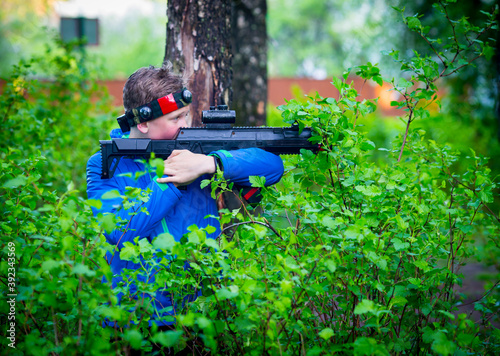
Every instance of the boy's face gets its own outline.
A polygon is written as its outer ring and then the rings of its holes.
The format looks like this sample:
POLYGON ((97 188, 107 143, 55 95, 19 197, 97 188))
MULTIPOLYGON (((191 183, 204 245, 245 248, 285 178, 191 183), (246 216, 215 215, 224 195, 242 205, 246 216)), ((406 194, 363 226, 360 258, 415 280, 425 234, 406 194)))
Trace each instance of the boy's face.
POLYGON ((180 127, 187 127, 187 121, 190 109, 189 105, 182 108, 167 114, 156 119, 148 122, 147 123, 148 128, 147 135, 150 139, 174 139, 180 127))

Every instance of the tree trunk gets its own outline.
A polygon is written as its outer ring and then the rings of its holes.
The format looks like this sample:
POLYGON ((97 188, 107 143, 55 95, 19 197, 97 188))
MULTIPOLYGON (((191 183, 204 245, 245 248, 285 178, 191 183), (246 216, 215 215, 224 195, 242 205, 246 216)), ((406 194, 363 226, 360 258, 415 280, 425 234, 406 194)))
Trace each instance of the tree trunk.
POLYGON ((224 104, 231 106, 232 95, 231 88, 232 73, 231 68, 231 2, 227 0, 169 0, 167 8, 167 15, 168 19, 165 61, 171 61, 176 71, 185 73, 189 79, 189 87, 193 94, 191 126, 201 126, 201 110, 208 110, 210 106, 224 104))
POLYGON ((233 100, 232 109, 236 110, 236 125, 241 126, 258 126, 265 125, 266 121, 267 87, 267 42, 266 19, 267 8, 266 0, 233 0, 232 26, 233 72, 233 100))

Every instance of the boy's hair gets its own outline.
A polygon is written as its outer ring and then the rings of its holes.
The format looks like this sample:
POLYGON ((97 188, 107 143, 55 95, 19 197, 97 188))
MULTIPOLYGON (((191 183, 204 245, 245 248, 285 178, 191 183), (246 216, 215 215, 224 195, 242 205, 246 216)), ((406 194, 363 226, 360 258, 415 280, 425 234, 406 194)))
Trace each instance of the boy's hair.
POLYGON ((173 73, 171 62, 166 62, 160 67, 149 66, 141 68, 134 72, 128 79, 123 88, 123 104, 126 111, 146 104, 152 101, 180 90, 185 86, 185 81, 183 77, 173 73))

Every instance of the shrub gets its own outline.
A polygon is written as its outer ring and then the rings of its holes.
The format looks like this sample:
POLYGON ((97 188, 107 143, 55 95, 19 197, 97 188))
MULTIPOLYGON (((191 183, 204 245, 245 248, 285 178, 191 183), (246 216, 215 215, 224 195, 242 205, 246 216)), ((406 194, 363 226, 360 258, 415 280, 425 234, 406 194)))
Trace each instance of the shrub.
MULTIPOLYGON (((478 323, 461 311, 463 300, 453 289, 461 284, 460 267, 474 259, 477 253, 474 241, 479 236, 486 238, 490 254, 497 257, 499 252, 499 215, 490 207, 498 193, 498 183, 491 177, 486 158, 471 151, 467 157, 461 157, 452 147, 428 139, 422 129, 412 129, 412 122, 429 117, 428 105, 437 101, 436 79, 454 74, 478 56, 488 56, 492 47, 478 38, 491 28, 496 28, 495 13, 489 15, 483 28, 473 26, 463 17, 458 24, 447 16, 448 2, 440 2, 435 5, 460 36, 452 37, 449 42, 428 38, 428 30, 416 16, 403 17, 404 22, 429 43, 435 58, 418 54, 406 60, 394 51, 389 53, 401 66, 404 76, 390 82, 403 99, 392 104, 406 109, 405 130, 389 147, 378 147, 386 156, 383 164, 376 166, 370 158, 376 147, 356 126, 357 119, 374 111, 376 102, 356 102, 357 92, 344 80, 332 79, 340 94, 339 98, 311 97, 308 103, 292 101, 281 108, 285 122, 312 127, 323 150, 316 155, 304 150, 299 158, 286 160, 286 173, 279 187, 264 189, 264 213, 256 219, 245 210, 226 212, 220 221, 229 225, 220 239, 220 250, 228 254, 227 261, 221 261, 217 254, 196 258, 192 264, 201 274, 199 280, 213 276, 209 271, 218 266, 222 279, 212 279, 209 285, 214 293, 200 298, 186 309, 186 317, 178 319, 178 328, 196 325, 209 345, 217 345, 214 350, 234 354, 330 354, 335 352, 358 355, 409 354, 495 354, 499 352, 498 309, 498 282, 489 286, 483 297, 475 301, 475 308, 482 315, 478 323), (458 159, 465 170, 456 171, 458 159), (208 316, 209 323, 196 321, 208 316)), ((350 69, 361 77, 382 84, 382 78, 376 66, 369 64, 350 69)), ((217 187, 220 180, 214 179, 211 183, 217 187)), ((206 248, 200 240, 198 249, 206 248)))
POLYGON ((92 216, 89 204, 83 197, 85 190, 85 163, 96 142, 109 123, 103 120, 105 110, 110 111, 109 99, 103 89, 97 87, 91 72, 86 70, 81 51, 75 51, 74 45, 59 44, 46 50, 45 55, 14 67, 11 76, 6 82, 1 100, 2 128, 1 132, 0 203, 2 207, 2 219, 0 226, 2 243, 1 250, 2 294, 15 302, 11 305, 4 302, 0 304, 0 317, 2 328, 1 346, 4 353, 21 355, 79 354, 109 350, 109 338, 101 326, 102 318, 109 309, 102 302, 115 300, 109 285, 100 282, 104 276, 109 277, 110 271, 102 253, 105 243, 99 224, 92 216), (44 68, 49 80, 39 80, 34 76, 44 68))

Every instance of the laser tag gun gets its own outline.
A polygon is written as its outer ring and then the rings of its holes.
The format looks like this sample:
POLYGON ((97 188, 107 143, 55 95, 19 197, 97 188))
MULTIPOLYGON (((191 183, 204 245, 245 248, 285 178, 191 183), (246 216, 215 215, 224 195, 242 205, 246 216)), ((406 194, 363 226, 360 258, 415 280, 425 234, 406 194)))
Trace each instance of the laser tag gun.
MULTIPOLYGON (((312 133, 310 128, 305 128, 300 132, 298 124, 290 127, 232 127, 235 121, 235 110, 230 110, 225 104, 202 112, 202 121, 205 127, 180 128, 176 138, 171 140, 155 140, 147 139, 115 138, 111 140, 101 140, 102 170, 101 179, 112 178, 120 159, 124 156, 141 159, 149 159, 152 153, 157 157, 167 159, 173 150, 188 150, 194 153, 207 154, 217 150, 234 150, 253 147, 277 154, 299 154, 301 149, 317 152, 319 148, 318 144, 314 144, 309 141, 312 133)), ((129 110, 126 114, 119 117, 118 121, 123 132, 130 132, 130 127, 139 123, 151 120, 176 110, 190 103, 192 99, 191 93, 185 89, 154 101, 136 109, 129 110)))

